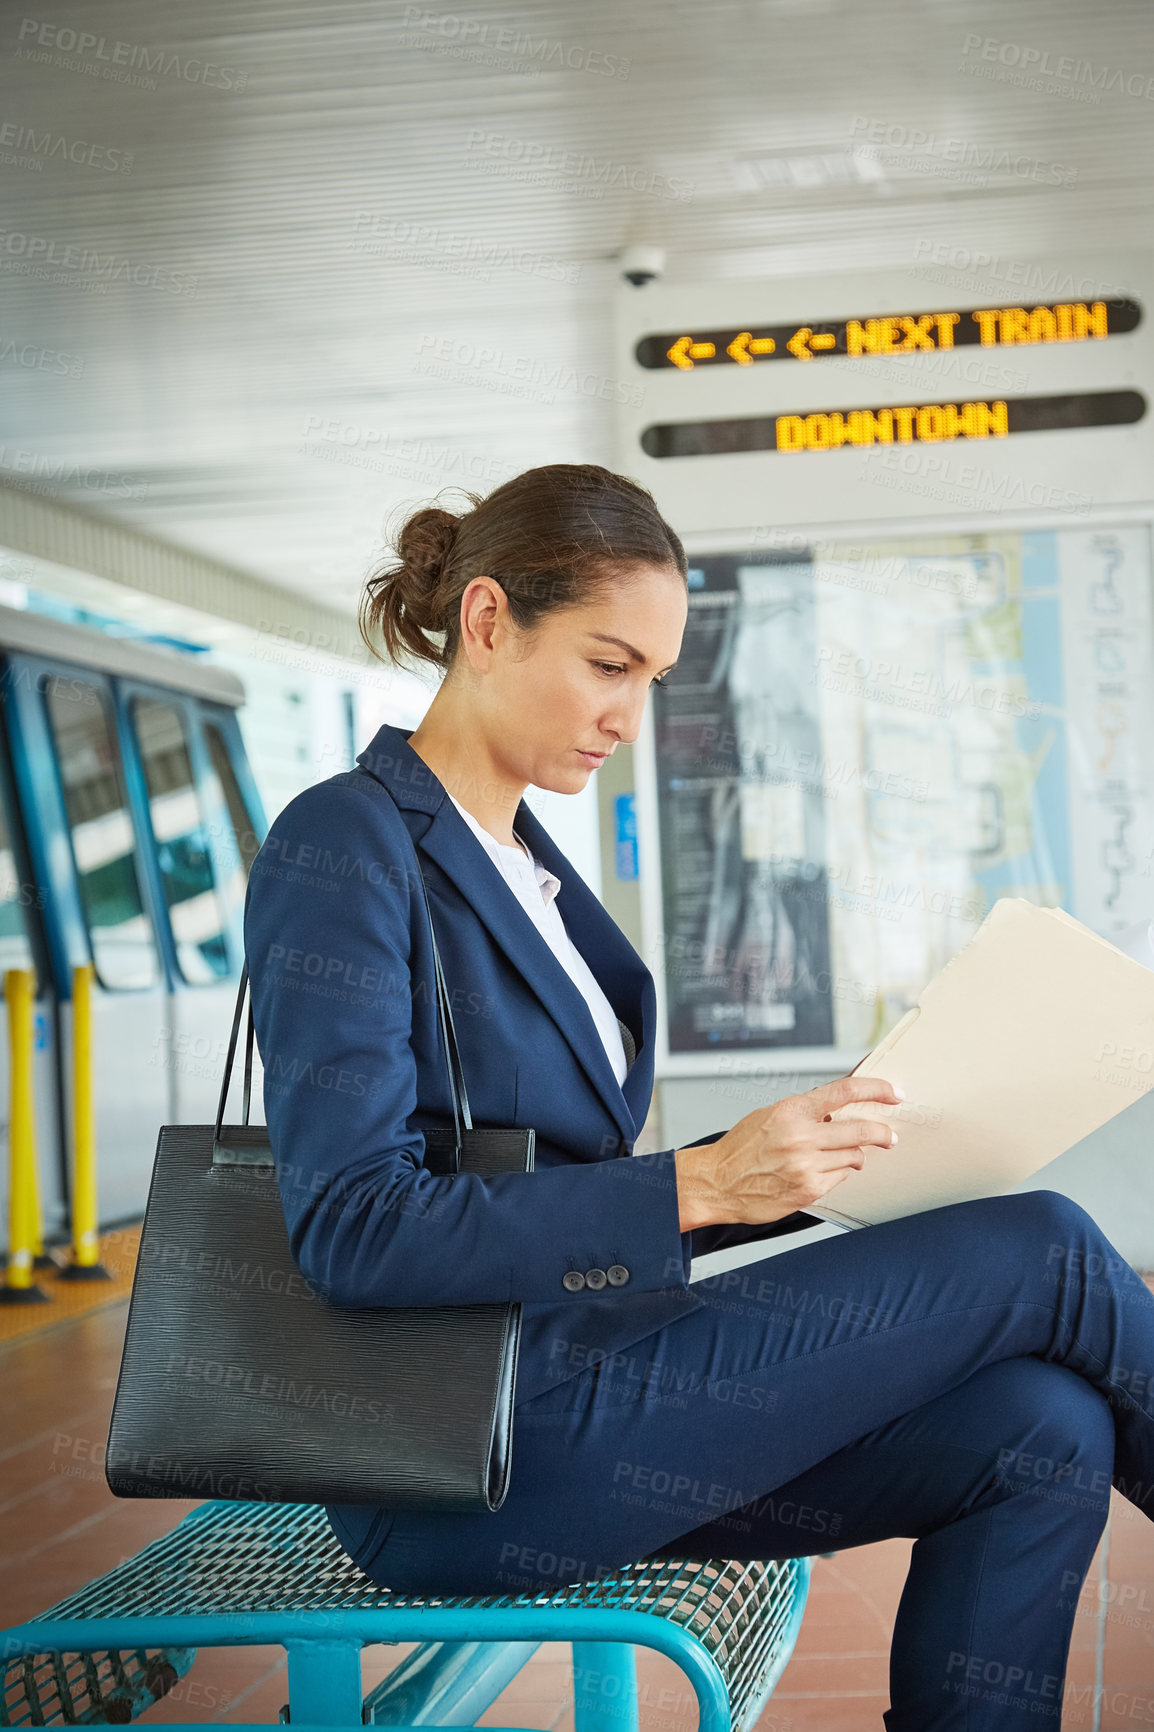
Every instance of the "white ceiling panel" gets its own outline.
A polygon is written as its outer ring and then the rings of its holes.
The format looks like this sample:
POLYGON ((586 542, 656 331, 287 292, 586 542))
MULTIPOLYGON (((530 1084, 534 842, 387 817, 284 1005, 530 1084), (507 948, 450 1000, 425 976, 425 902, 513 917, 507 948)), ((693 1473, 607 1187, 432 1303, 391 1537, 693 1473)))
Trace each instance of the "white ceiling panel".
POLYGON ((1154 15, 1147 0, 766 0, 691 6, 681 0, 435 7, 287 0, 86 0, 0 21, 4 79, 0 256, 0 478, 349 609, 390 512, 458 484, 484 493, 507 475, 544 461, 612 461, 612 297, 624 292, 613 260, 628 241, 665 247, 668 281, 905 268, 917 260, 953 290, 1000 281, 1011 262, 1042 254, 1114 252, 1147 243, 1154 162, 1154 15))

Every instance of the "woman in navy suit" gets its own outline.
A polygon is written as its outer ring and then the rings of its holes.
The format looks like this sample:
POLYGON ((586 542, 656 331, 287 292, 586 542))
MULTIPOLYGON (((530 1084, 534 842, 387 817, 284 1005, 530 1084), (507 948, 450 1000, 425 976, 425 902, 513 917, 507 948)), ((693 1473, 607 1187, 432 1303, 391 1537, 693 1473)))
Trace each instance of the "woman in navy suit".
POLYGON ((555 464, 526 471, 457 517, 432 506, 412 515, 397 540, 397 560, 369 581, 362 626, 390 655, 428 658, 446 675, 417 730, 383 726, 353 769, 306 790, 276 820, 251 873, 245 932, 270 1131, 294 1254, 303 1272, 345 1307, 523 1303, 510 1490, 499 1511, 475 1515, 332 1506, 329 1520, 346 1551, 376 1580, 399 1591, 477 1594, 551 1590, 659 1553, 755 1559, 807 1555, 900 1535, 916 1538, 892 1646, 890 1732, 1057 1725, 1073 1615, 1108 1509, 1110 1484, 1154 1516, 1154 1297, 1079 1206, 1047 1190, 961 1204, 821 1241, 690 1286, 694 1254, 783 1232, 894 1133, 868 1109, 899 1098, 885 1081, 850 1076, 747 1114, 737 1124, 681 1149, 633 1154, 652 1093, 656 1003, 651 973, 525 804, 526 787, 578 793, 603 757, 637 737, 650 685, 676 663, 688 610, 683 546, 642 487, 596 466, 555 464), (427 919, 413 864, 427 885, 476 1123, 536 1127, 535 1172, 439 1178, 422 1167, 423 1127, 451 1122, 427 919), (491 846, 526 847, 581 965, 570 967, 504 874, 491 846), (854 1101, 861 1117, 833 1122, 831 1112, 854 1101))

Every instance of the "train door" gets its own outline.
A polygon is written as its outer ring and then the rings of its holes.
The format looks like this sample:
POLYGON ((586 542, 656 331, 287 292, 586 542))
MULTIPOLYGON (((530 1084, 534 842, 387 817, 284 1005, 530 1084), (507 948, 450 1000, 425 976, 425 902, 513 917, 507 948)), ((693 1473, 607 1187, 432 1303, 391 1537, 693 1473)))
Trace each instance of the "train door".
POLYGON ((204 1123, 214 1119, 243 950, 242 919, 246 872, 257 842, 230 748, 232 741, 226 720, 196 698, 120 680, 118 694, 130 781, 137 777, 145 817, 145 857, 151 878, 172 985, 163 1035, 173 1122, 204 1123))
MULTIPOLYGON (((3 804, 5 789, 0 752, 0 962, 14 967, 39 944, 44 954, 41 1034, 47 1083, 40 1146, 47 1147, 47 1104, 55 1097, 60 1124, 67 1120, 73 969, 94 964, 93 1037, 100 1224, 138 1217, 144 1207, 160 1125, 210 1122, 214 1115, 243 948, 242 915, 247 870, 263 836, 263 816, 233 708, 242 691, 232 677, 182 666, 168 686, 164 658, 152 653, 157 672, 105 669, 101 659, 130 659, 94 634, 76 642, 77 661, 66 661, 39 647, 7 647, 0 702, 5 738, 11 741, 11 813, 3 804), (38 940, 23 934, 30 912, 39 915, 38 940), (30 911, 19 904, 29 884, 40 907, 30 911)), ((58 1221, 63 1224, 68 1176, 60 1152, 68 1143, 53 1133, 58 1221)), ((8 620, 7 635, 37 638, 36 623, 8 620)))
POLYGON ((55 769, 56 790, 51 790, 46 829, 56 840, 52 894, 73 915, 63 925, 64 966, 70 981, 72 967, 91 958, 94 965, 93 1018, 94 1076, 100 1218, 111 1221, 138 1214, 146 1197, 158 1128, 173 1118, 174 1099, 166 1043, 170 987, 157 935, 156 911, 133 819, 120 751, 111 683, 101 674, 47 670, 39 680, 40 711, 45 732, 41 757, 45 767, 55 769))
MULTIPOLYGON (((217 815, 210 827, 210 838, 216 851, 221 892, 234 938, 237 977, 243 960, 243 910, 249 872, 266 833, 263 811, 235 712, 204 703, 199 705, 202 738, 206 756, 206 802, 217 815)), ((252 1118, 263 1119, 263 1068, 254 1042, 252 1118)), ((228 1016, 218 1033, 222 1046, 220 1061, 214 1063, 212 1109, 215 1114, 219 1079, 223 1069, 223 1047, 231 1022, 234 1000, 230 993, 228 1016)), ((239 1077, 230 1096, 230 1117, 239 1116, 240 1092, 239 1077)))

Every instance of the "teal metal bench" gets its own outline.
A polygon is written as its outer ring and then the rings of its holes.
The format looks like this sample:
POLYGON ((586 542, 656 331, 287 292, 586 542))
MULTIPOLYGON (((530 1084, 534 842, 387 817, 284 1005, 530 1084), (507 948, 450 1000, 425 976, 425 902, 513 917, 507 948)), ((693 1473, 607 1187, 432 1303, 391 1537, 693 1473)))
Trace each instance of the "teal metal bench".
POLYGON ((636 1732, 639 1720, 633 1646, 661 1651, 682 1669, 697 1699, 700 1732, 748 1732, 768 1699, 794 1646, 809 1585, 810 1558, 750 1563, 665 1559, 633 1564, 601 1580, 534 1594, 433 1598, 400 1596, 371 1582, 341 1550, 319 1506, 209 1502, 195 1509, 168 1534, 38 1617, 3 1633, 4 1683, 0 1725, 124 1724, 146 1711, 189 1671, 199 1647, 281 1645, 286 1650, 289 1703, 280 1716, 295 1728, 472 1726, 544 1641, 572 1643, 576 1732, 636 1732), (418 1643, 378 1687, 363 1697, 361 1648, 374 1643, 418 1643))

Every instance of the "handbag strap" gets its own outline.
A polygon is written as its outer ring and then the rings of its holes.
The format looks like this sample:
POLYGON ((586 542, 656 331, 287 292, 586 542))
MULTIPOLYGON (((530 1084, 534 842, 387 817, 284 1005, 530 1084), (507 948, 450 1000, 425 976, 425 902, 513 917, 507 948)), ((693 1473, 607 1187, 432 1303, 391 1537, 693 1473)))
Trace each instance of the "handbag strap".
POLYGON ((460 1131, 458 1125, 458 1094, 460 1115, 467 1131, 473 1128, 458 1040, 452 1014, 447 985, 439 952, 426 883, 418 863, 417 870, 428 917, 436 980, 439 1018, 446 1057, 448 1079, 454 1117, 457 1165, 460 1157, 460 1131))
MULTIPOLYGON (((443 1046, 445 1051, 449 1090, 454 1122, 455 1167, 459 1172, 461 1157, 461 1127, 458 1116, 458 1096, 465 1129, 471 1131, 473 1127, 460 1054, 447 986, 441 961, 427 888, 415 845, 410 834, 409 838, 417 878, 420 884, 429 922, 430 940, 433 954, 439 1017, 443 1046)), ((383 794, 400 810, 389 789, 374 777, 369 776, 372 789, 383 794)))
MULTIPOLYGON (((426 883, 418 864, 417 872, 429 921, 436 985, 438 1016, 454 1121, 455 1170, 460 1171, 462 1119, 467 1132, 473 1128, 458 1041, 434 927, 426 883)), ((249 982, 247 958, 242 964, 214 1127, 214 1142, 220 1141, 226 1101, 239 1035, 241 1015, 249 982)), ((250 1111, 254 1025, 250 993, 247 1020, 243 1079, 242 1124, 248 1126, 250 1111)))
MULTIPOLYGON (((220 1141, 224 1112, 239 1032, 240 1021, 248 980, 247 958, 242 964, 214 1127, 214 1145, 220 1141)), ((247 1125, 251 1087, 252 1017, 250 1005, 246 1043, 246 1067, 242 1123, 247 1125)))

